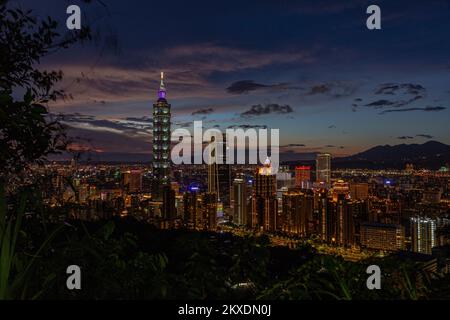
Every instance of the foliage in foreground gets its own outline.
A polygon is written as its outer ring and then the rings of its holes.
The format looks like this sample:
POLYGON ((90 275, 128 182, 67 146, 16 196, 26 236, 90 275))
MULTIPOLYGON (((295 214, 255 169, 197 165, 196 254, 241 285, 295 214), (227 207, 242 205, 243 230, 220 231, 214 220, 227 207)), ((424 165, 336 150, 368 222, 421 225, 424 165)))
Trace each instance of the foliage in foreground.
MULTIPOLYGON (((26 282, 26 291, 19 289, 20 295, 8 298, 73 299, 287 299, 295 300, 328 299, 346 300, 357 299, 406 299, 449 298, 448 291, 449 278, 430 280, 419 286, 415 280, 416 268, 410 264, 400 264, 390 259, 360 263, 348 262, 336 257, 317 255, 312 248, 306 245, 294 250, 281 247, 270 247, 266 237, 239 238, 225 233, 201 233, 184 230, 170 231, 157 230, 147 225, 130 219, 93 223, 70 222, 35 260, 26 282), (378 263, 383 269, 382 290, 367 290, 365 268, 372 263, 378 263), (82 272, 82 290, 69 291, 66 287, 66 267, 72 264, 80 265, 82 272)), ((22 234, 21 245, 34 247, 47 237, 37 221, 27 220, 22 234)), ((54 230, 57 226, 49 226, 54 230)))

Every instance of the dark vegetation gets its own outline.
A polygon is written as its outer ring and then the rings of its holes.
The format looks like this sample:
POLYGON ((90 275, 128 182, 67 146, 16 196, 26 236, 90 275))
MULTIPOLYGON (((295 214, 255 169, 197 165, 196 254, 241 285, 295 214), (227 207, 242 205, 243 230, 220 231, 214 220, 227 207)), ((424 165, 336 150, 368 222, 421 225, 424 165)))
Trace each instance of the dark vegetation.
MULTIPOLYGON (((294 299, 336 299, 340 300, 363 299, 445 299, 450 283, 450 278, 437 277, 433 279, 424 274, 421 281, 417 281, 420 269, 416 264, 396 261, 393 257, 357 263, 345 261, 337 257, 319 255, 307 243, 295 249, 270 246, 267 236, 240 238, 227 233, 196 232, 185 230, 159 230, 130 218, 92 223, 76 221, 67 222, 35 260, 32 270, 26 277, 26 292, 23 298, 60 299, 294 299), (72 264, 80 265, 82 272, 82 290, 66 290, 66 267, 72 264), (368 290, 366 286, 367 275, 365 271, 369 264, 378 264, 382 269, 382 290, 368 290)), ((17 251, 24 254, 48 238, 41 223, 29 218, 24 224, 23 237, 18 243, 17 251)), ((58 229, 59 225, 49 225, 48 229, 58 229)))

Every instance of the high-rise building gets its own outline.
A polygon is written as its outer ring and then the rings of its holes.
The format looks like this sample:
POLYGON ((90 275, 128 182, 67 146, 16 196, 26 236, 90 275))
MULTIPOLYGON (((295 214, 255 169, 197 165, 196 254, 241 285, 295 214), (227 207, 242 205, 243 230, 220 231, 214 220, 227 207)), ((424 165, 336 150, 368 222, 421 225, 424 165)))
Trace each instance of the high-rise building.
POLYGON ((296 167, 295 168, 295 185, 296 187, 305 188, 303 189, 309 188, 309 185, 311 181, 311 167, 309 166, 298 166, 296 167))
POLYGON ((134 169, 132 170, 128 170, 123 173, 123 182, 124 188, 129 191, 128 192, 132 193, 139 192, 142 190, 142 172, 143 171, 134 169))
POLYGON ((348 183, 342 180, 337 180, 333 185, 332 192, 331 190, 333 201, 337 201, 339 196, 341 195, 345 197, 343 198, 349 198, 350 194, 350 191, 348 183))
POLYGON ((278 189, 287 189, 291 188, 293 183, 292 174, 291 172, 284 171, 278 170, 280 171, 276 174, 277 186, 278 189))
POLYGON ((255 177, 252 201, 252 218, 249 222, 251 227, 261 228, 265 231, 274 231, 281 228, 281 217, 278 216, 278 203, 276 193, 276 175, 272 173, 272 168, 270 160, 267 159, 263 167, 259 168, 255 177))
POLYGON ((410 174, 414 172, 414 165, 410 163, 408 163, 407 165, 406 163, 405 171, 410 174))
POLYGON ((350 195, 351 199, 365 200, 368 198, 369 192, 369 188, 368 183, 351 183, 350 186, 350 195))
POLYGON ((329 184, 331 180, 331 154, 325 153, 321 154, 318 154, 316 160, 316 181, 320 183, 324 183, 329 184))
POLYGON ((425 190, 423 193, 422 198, 422 202, 427 203, 432 203, 436 204, 440 203, 442 194, 441 190, 437 189, 438 190, 425 190))
POLYGON ((162 202, 163 200, 162 209, 162 215, 164 219, 175 219, 177 215, 177 213, 175 205, 175 190, 173 190, 171 186, 164 186, 162 190, 162 197, 163 195, 162 202))
POLYGON ((353 213, 353 208, 352 210, 353 203, 347 199, 344 194, 339 194, 336 202, 334 202, 334 217, 333 236, 332 240, 334 239, 336 244, 343 246, 347 246, 355 244, 355 229, 353 213))
POLYGON ((391 224, 373 223, 362 223, 360 227, 360 238, 361 246, 370 249, 378 250, 391 251, 404 250, 405 236, 404 228, 400 225, 391 224))
POLYGON ((437 245, 437 236, 436 232, 437 220, 425 217, 411 217, 410 220, 411 240, 412 246, 412 251, 425 254, 432 254, 432 248, 437 245))
POLYGON ((201 220, 200 224, 204 230, 215 230, 217 225, 217 195, 214 193, 203 193, 201 196, 201 220))
POLYGON ((228 208, 230 207, 231 179, 231 166, 226 163, 228 150, 225 133, 222 138, 222 141, 218 141, 216 145, 216 149, 213 149, 211 156, 211 163, 208 164, 208 193, 214 193, 217 195, 218 201, 223 207, 228 208), (216 151, 220 149, 221 151, 221 155, 216 151), (217 158, 221 156, 221 161, 217 158))
POLYGON ((297 190, 291 190, 283 194, 282 199, 283 225, 282 230, 289 233, 304 236, 309 235, 311 230, 310 223, 312 223, 313 203, 313 197, 309 190, 305 190, 301 191, 297 190))
MULTIPOLYGON (((209 161, 207 165, 208 174, 207 179, 207 188, 209 193, 216 193, 217 195, 218 185, 218 174, 217 165, 216 160, 217 162, 216 155, 217 157, 216 149, 211 150, 210 158, 207 160, 209 161)), ((214 148, 217 148, 217 144, 216 147, 214 148)))
POLYGON ((171 106, 166 99, 166 90, 164 82, 164 75, 161 71, 161 79, 157 102, 153 106, 153 176, 152 195, 155 200, 162 200, 162 191, 164 186, 170 186, 171 163, 170 156, 170 146, 171 142, 170 140, 171 134, 170 130, 171 126, 170 122, 171 120, 171 106))
POLYGON ((238 179, 238 178, 234 180, 233 187, 233 197, 234 223, 238 225, 247 225, 247 188, 246 183, 244 179, 238 179))
POLYGON ((328 194, 325 188, 319 191, 318 200, 318 206, 319 234, 321 240, 330 243, 342 246, 347 246, 355 244, 355 224, 353 202, 352 202, 345 198, 345 195, 340 194, 335 202, 328 194))
POLYGON ((331 241, 331 232, 329 229, 331 225, 332 212, 331 199, 328 198, 328 193, 326 189, 322 189, 317 192, 317 201, 318 223, 319 228, 318 233, 321 240, 325 242, 331 241))
POLYGON ((227 164, 227 160, 229 149, 226 139, 226 134, 223 135, 223 140, 221 143, 223 158, 222 163, 217 165, 218 179, 218 201, 222 203, 223 207, 229 208, 231 203, 230 198, 231 191, 232 187, 231 172, 231 165, 227 164))
POLYGON ((190 190, 185 192, 183 196, 183 210, 184 212, 183 217, 186 225, 190 228, 197 228, 200 224, 200 220, 201 198, 196 190, 190 190))
POLYGON ((217 196, 215 193, 205 192, 199 192, 199 188, 195 185, 191 185, 188 190, 183 194, 183 202, 184 220, 188 228, 200 230, 215 230, 217 226, 217 196))

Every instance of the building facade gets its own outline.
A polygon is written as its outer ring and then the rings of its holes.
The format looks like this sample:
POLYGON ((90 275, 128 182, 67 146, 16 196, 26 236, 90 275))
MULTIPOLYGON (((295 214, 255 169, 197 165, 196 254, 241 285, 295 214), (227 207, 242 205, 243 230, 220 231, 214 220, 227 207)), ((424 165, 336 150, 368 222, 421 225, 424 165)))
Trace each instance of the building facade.
POLYGON ((423 217, 418 216, 410 218, 411 242, 412 247, 411 248, 413 252, 421 253, 426 254, 432 254, 432 248, 437 245, 437 237, 436 230, 437 224, 436 220, 431 218, 423 217))
POLYGON ((152 196, 153 200, 162 200, 163 190, 165 186, 170 186, 171 164, 170 154, 171 140, 170 142, 171 134, 171 106, 166 99, 166 90, 164 82, 164 74, 161 72, 161 78, 160 87, 158 91, 158 100, 153 106, 153 148, 152 152, 153 156, 153 173, 152 196))
POLYGON ((238 178, 234 180, 233 187, 233 206, 234 216, 233 214, 234 219, 233 220, 235 224, 240 225, 247 225, 247 188, 246 183, 244 179, 238 179, 238 178))
POLYGON ((267 231, 274 231, 281 227, 282 222, 278 214, 278 206, 276 182, 276 175, 272 173, 272 167, 269 159, 267 159, 263 167, 259 168, 255 177, 252 199, 252 214, 250 224, 249 226, 253 228, 258 228, 267 231))
POLYGON ((331 180, 331 154, 325 153, 321 154, 318 154, 316 160, 316 182, 329 184, 331 180))

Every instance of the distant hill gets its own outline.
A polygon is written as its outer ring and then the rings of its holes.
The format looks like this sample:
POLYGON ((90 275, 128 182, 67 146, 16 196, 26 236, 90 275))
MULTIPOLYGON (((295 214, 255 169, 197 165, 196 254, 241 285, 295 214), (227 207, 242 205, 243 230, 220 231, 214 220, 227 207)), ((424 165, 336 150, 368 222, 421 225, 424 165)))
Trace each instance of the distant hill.
POLYGON ((450 156, 450 146, 436 141, 430 141, 423 144, 403 144, 391 146, 392 145, 377 146, 370 149, 347 158, 355 160, 383 161, 384 160, 407 161, 414 161, 428 159, 442 158, 450 156))
POLYGON ((420 167, 433 168, 437 168, 450 162, 450 146, 436 141, 431 141, 421 144, 401 144, 392 146, 388 145, 377 146, 355 155, 343 158, 338 158, 334 161, 339 167, 343 166, 362 167, 382 167, 401 168, 407 163, 411 163, 420 167))

